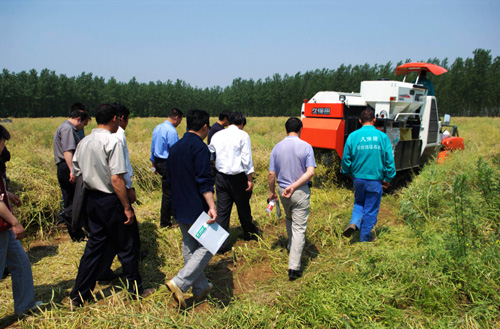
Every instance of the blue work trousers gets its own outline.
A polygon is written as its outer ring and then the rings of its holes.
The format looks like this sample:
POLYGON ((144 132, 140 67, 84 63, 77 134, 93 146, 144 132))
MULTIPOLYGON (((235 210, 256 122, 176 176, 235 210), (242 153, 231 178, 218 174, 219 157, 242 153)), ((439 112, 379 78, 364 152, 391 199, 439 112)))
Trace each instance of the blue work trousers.
POLYGON ((377 222, 377 219, 383 191, 382 181, 362 179, 358 178, 354 178, 355 200, 350 224, 355 224, 360 231, 360 242, 371 241, 371 231, 377 222))

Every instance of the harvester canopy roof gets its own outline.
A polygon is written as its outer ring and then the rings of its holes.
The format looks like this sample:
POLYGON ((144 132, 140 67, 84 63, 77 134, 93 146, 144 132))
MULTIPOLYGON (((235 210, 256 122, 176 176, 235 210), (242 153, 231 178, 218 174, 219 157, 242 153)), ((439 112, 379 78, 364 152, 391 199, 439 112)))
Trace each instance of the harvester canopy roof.
POLYGON ((429 71, 435 75, 439 75, 447 72, 448 71, 444 68, 440 66, 434 64, 419 62, 414 62, 410 63, 406 63, 396 68, 396 75, 400 75, 405 74, 410 72, 429 71))

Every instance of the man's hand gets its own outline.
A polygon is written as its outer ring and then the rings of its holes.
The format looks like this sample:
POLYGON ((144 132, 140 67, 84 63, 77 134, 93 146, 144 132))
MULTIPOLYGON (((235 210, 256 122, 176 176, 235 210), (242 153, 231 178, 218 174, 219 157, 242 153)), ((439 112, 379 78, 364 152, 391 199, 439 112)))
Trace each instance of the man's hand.
POLYGON ((244 190, 248 192, 251 191, 252 191, 254 183, 253 185, 253 181, 248 180, 247 182, 248 186, 247 189, 244 190))
POLYGON ((12 230, 14 234, 16 239, 19 240, 23 239, 25 236, 25 231, 23 226, 19 223, 19 222, 12 226, 12 230))
POLYGON ((135 214, 132 208, 128 208, 130 209, 125 209, 125 211, 124 212, 127 218, 127 221, 124 222, 124 225, 130 225, 134 223, 135 219, 135 214))
POLYGON ((69 182, 74 184, 75 182, 76 184, 76 177, 71 171, 70 173, 69 182))
POLYGON ((382 184, 383 188, 388 189, 390 186, 390 182, 383 181, 382 184))
POLYGON ((137 199, 135 191, 133 188, 131 188, 127 190, 128 197, 131 204, 133 204, 137 199))
POLYGON ((295 188, 291 185, 286 188, 285 189, 282 195, 283 197, 290 198, 293 193, 295 190, 295 188))
POLYGON ((22 202, 18 196, 12 193, 7 191, 7 194, 11 202, 18 207, 20 207, 22 204, 22 202))
POLYGON ((278 198, 277 194, 274 192, 270 192, 269 199, 269 201, 273 200, 277 200, 278 198))
POLYGON ((217 213, 215 209, 216 208, 210 208, 207 214, 209 215, 211 219, 209 220, 207 220, 207 224, 212 224, 216 222, 217 217, 217 213))

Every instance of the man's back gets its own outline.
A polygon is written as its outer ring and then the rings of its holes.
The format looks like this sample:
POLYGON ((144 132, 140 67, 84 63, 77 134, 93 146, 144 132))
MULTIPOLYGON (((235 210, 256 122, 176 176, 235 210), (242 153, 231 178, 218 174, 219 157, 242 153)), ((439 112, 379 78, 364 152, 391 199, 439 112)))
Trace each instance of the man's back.
POLYGON ((373 125, 366 125, 352 133, 347 139, 342 160, 342 169, 343 173, 359 178, 373 180, 382 180, 386 178, 392 179, 395 174, 395 170, 391 144, 389 139, 386 134, 378 130, 373 125))
POLYGON ((206 145, 200 137, 193 133, 188 132, 172 147, 168 162, 168 170, 169 182, 172 193, 172 203, 174 216, 180 223, 191 223, 192 220, 197 218, 202 211, 208 211, 208 206, 202 194, 208 191, 213 191, 213 182, 210 170, 210 154, 206 145))
POLYGON ((74 151, 79 141, 76 132, 76 128, 66 119, 57 129, 54 135, 53 143, 53 147, 55 162, 57 164, 64 161, 64 157, 63 153, 67 151, 74 151))
POLYGON ((156 126, 152 133, 151 156, 150 161, 154 162, 155 158, 167 159, 169 155, 170 149, 179 139, 176 129, 172 123, 168 121, 168 120, 156 126))
POLYGON ((223 130, 214 135, 210 145, 211 151, 215 151, 216 155, 216 169, 220 172, 231 175, 243 172, 249 174, 254 172, 253 163, 251 152, 251 142, 248 134, 234 125, 230 125, 227 129, 223 130))
POLYGON ((86 187, 93 190, 98 190, 105 193, 115 193, 111 181, 111 176, 126 173, 127 169, 125 163, 125 157, 122 144, 118 138, 105 129, 96 128, 92 132, 79 143, 73 159, 73 163, 74 171, 77 176, 81 173, 86 187))
POLYGON ((316 167, 313 150, 311 145, 295 136, 288 136, 277 144, 272 150, 270 164, 270 171, 273 171, 277 173, 277 179, 279 186, 286 187, 290 185, 294 182, 305 172, 307 167, 316 167))

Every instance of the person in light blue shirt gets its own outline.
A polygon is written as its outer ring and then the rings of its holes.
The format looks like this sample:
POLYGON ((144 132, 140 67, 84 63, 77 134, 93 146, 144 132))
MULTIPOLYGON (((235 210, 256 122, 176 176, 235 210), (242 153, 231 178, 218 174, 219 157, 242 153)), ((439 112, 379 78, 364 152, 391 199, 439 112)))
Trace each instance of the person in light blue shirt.
POLYGON ((302 276, 301 263, 301 256, 305 243, 305 236, 310 204, 310 189, 308 183, 313 176, 316 165, 312 146, 299 138, 302 130, 302 122, 297 118, 293 118, 288 119, 285 125, 287 136, 273 148, 270 159, 269 176, 270 200, 274 200, 278 197, 275 191, 275 182, 277 179, 278 187, 278 192, 286 214, 286 228, 289 241, 288 244, 289 255, 288 274, 290 280, 292 281, 302 276))
POLYGON ((166 121, 156 126, 152 134, 151 153, 150 159, 152 163, 152 165, 162 177, 162 197, 161 208, 160 227, 172 227, 172 222, 171 218, 172 214, 172 210, 170 194, 170 190, 167 183, 167 160, 169 156, 171 148, 179 139, 176 129, 182 120, 183 112, 176 108, 172 108, 166 121))
POLYGON ((388 188, 396 172, 391 143, 387 135, 374 127, 376 120, 374 112, 370 107, 361 112, 360 117, 361 128, 350 134, 346 142, 344 149, 341 167, 344 174, 353 178, 355 194, 355 199, 350 224, 343 232, 344 237, 350 237, 354 231, 360 229, 360 242, 373 241, 377 238, 372 238, 371 231, 376 223, 383 190, 383 188, 388 188))

